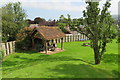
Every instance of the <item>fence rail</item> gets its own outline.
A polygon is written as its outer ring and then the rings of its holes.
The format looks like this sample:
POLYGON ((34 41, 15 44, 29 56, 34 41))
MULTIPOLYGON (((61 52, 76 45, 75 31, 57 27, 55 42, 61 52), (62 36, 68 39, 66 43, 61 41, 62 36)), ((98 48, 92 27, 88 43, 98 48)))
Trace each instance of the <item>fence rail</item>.
MULTIPOLYGON (((83 40, 88 40, 90 39, 85 36, 86 35, 80 34, 75 35, 67 34, 66 35, 63 39, 64 42, 71 42, 83 40)), ((61 41, 61 39, 54 39, 55 44, 56 43, 60 43, 61 41)))
POLYGON ((1 47, 4 52, 4 56, 6 56, 13 53, 14 51, 15 53, 15 41, 10 41, 12 42, 1 43, 1 47))

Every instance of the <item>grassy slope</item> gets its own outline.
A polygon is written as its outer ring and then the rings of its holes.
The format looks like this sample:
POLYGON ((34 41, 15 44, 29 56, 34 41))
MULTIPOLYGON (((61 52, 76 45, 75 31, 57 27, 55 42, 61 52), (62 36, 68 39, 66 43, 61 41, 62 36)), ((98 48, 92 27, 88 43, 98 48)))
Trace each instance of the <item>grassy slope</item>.
POLYGON ((5 57, 3 64, 3 78, 106 78, 117 77, 118 63, 117 59, 118 60, 117 56, 118 52, 118 47, 116 43, 115 43, 116 41, 112 42, 114 43, 109 43, 107 46, 107 51, 104 56, 104 58, 101 63, 100 65, 93 65, 94 62, 93 53, 92 49, 89 47, 85 47, 81 46, 83 42, 77 42, 65 43, 65 50, 66 51, 55 54, 50 55, 46 55, 38 53, 31 52, 21 53, 16 53, 9 56, 5 57))

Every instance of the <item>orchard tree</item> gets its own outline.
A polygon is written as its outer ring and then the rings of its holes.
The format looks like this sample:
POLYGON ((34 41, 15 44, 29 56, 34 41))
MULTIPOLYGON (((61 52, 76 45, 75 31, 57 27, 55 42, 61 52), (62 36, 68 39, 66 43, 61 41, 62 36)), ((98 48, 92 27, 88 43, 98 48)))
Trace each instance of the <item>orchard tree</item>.
POLYGON ((15 2, 17 3, 9 3, 2 7, 2 38, 3 42, 15 40, 16 39, 16 35, 20 29, 26 26, 25 17, 26 19, 26 14, 24 10, 23 8, 22 10, 21 3, 19 2, 15 2))
POLYGON ((94 52, 95 65, 96 64, 100 64, 100 62, 104 53, 106 50, 106 45, 107 43, 112 41, 112 40, 116 35, 116 25, 114 24, 114 20, 111 15, 109 11, 108 12, 108 8, 109 8, 111 4, 110 1, 106 1, 106 2, 103 7, 101 11, 100 8, 97 6, 99 6, 99 2, 86 2, 86 4, 88 4, 86 8, 87 9, 83 11, 83 15, 85 20, 84 25, 85 26, 84 29, 80 29, 78 26, 76 29, 77 31, 87 36, 91 41, 91 47, 93 48, 94 52))

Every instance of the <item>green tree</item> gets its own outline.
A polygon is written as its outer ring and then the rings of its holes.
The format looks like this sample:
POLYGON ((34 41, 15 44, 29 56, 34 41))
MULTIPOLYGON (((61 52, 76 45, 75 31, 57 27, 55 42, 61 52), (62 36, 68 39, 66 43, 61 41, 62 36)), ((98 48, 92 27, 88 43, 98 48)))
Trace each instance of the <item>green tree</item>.
MULTIPOLYGON (((65 33, 69 33, 69 31, 65 28, 67 27, 72 28, 73 25, 74 27, 73 22, 73 18, 72 20, 69 14, 67 14, 67 18, 65 17, 63 16, 65 15, 61 15, 59 21, 58 20, 58 25, 63 32, 65 33)), ((75 21, 74 20, 74 22, 75 22, 75 21)))
POLYGON ((67 18, 62 15, 61 14, 59 21, 61 22, 59 23, 64 23, 65 24, 64 28, 66 26, 71 27, 72 25, 73 20, 71 18, 69 14, 67 14, 67 18))
POLYGON ((72 26, 69 28, 74 31, 81 26, 83 26, 84 20, 83 18, 79 18, 77 19, 73 19, 72 26))
POLYGON ((63 16, 65 15, 61 15, 59 20, 58 23, 58 24, 60 28, 63 32, 67 32, 67 29, 66 31, 65 27, 69 27, 69 29, 74 31, 75 30, 77 29, 74 27, 80 27, 78 26, 83 25, 83 23, 84 19, 82 18, 75 19, 71 19, 71 18, 69 14, 67 14, 67 18, 65 17, 63 16))
POLYGON ((37 24, 42 23, 46 21, 44 18, 37 17, 34 19, 34 23, 37 24))
POLYGON ((61 30, 65 33, 69 32, 64 28, 67 26, 67 18, 63 17, 65 16, 63 15, 62 14, 57 22, 58 25, 61 30))
POLYGON ((19 2, 15 2, 17 3, 9 3, 2 7, 2 39, 4 42, 9 41, 15 40, 16 39, 16 35, 20 29, 26 26, 25 17, 26 19, 26 14, 24 10, 23 8, 22 10, 21 3, 19 2))
POLYGON ((110 14, 109 10, 108 12, 108 8, 109 8, 111 4, 110 1, 106 1, 106 2, 103 7, 101 11, 100 8, 97 6, 99 6, 99 2, 86 2, 86 4, 88 4, 86 8, 87 9, 83 11, 83 15, 85 19, 84 26, 85 26, 84 29, 80 29, 78 26, 76 29, 77 31, 87 36, 91 41, 91 47, 93 48, 94 52, 95 65, 96 64, 100 64, 100 62, 104 53, 106 50, 106 45, 107 43, 112 41, 113 37, 114 39, 116 35, 116 25, 114 24, 114 20, 110 14))

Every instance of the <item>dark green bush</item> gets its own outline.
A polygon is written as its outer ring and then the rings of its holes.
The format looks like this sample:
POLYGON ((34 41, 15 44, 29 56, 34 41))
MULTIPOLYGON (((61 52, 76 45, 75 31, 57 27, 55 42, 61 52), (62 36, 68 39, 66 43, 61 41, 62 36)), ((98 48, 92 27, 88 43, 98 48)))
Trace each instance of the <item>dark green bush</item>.
POLYGON ((31 49, 32 45, 32 42, 30 37, 28 35, 24 40, 16 42, 16 48, 22 50, 27 50, 31 49))
POLYGON ((17 34, 16 47, 17 51, 18 49, 21 50, 28 50, 32 48, 32 44, 31 33, 32 30, 28 27, 23 28, 25 29, 19 30, 21 31, 17 34))

